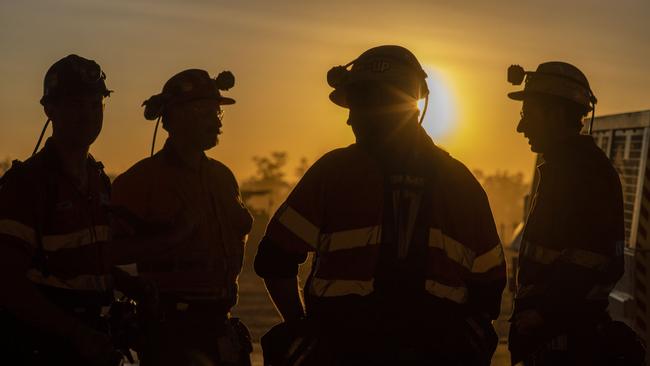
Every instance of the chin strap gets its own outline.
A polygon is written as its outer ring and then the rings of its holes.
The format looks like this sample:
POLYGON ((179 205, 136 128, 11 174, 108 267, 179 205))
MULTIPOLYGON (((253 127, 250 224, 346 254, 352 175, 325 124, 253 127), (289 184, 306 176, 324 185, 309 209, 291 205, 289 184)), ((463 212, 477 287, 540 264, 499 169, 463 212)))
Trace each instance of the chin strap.
POLYGON ((153 156, 154 155, 155 145, 156 140, 157 132, 161 118, 162 117, 158 117, 157 120, 154 131, 152 143, 151 150, 151 156, 153 156))
POLYGON ((424 118, 428 109, 429 100, 429 96, 427 95, 425 98, 425 102, 423 110, 421 115, 420 118, 419 124, 422 125, 423 123, 424 118))
POLYGON ((37 153, 43 138, 49 124, 51 120, 48 118, 45 124, 39 137, 38 141, 32 154, 33 157, 36 153, 37 153))
POLYGON ((593 126, 595 115, 595 104, 593 104, 592 107, 592 113, 590 122, 588 130, 589 135, 593 134, 592 133, 593 126))

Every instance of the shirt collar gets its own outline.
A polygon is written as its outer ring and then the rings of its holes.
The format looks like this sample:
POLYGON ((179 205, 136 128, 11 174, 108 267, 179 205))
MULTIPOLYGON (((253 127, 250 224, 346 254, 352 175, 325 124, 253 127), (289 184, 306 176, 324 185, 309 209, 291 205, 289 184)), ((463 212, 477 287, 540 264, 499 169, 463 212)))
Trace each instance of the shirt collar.
POLYGON ((578 135, 576 136, 572 136, 565 139, 551 147, 548 151, 543 154, 544 162, 549 163, 574 160, 578 157, 585 154, 595 144, 591 135, 578 135))
MULTIPOLYGON (((62 174, 66 174, 63 170, 62 166, 61 158, 56 149, 53 141, 51 137, 46 140, 46 141, 42 149, 38 154, 42 156, 43 160, 47 166, 47 167, 56 171, 62 174)), ((91 169, 103 168, 103 165, 95 160, 92 155, 88 154, 87 160, 87 164, 90 173, 91 169)))

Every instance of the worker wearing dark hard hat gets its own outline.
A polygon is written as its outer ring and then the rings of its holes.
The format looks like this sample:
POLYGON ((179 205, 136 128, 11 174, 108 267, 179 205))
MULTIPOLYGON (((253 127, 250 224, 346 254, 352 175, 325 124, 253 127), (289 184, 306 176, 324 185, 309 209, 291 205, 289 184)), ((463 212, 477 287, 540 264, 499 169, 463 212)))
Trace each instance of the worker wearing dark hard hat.
POLYGON ((416 57, 408 50, 399 46, 380 46, 369 50, 347 65, 333 68, 328 74, 328 82, 334 89, 329 98, 336 104, 349 110, 348 122, 356 138, 356 143, 327 153, 310 168, 272 219, 262 240, 255 261, 255 270, 264 280, 271 297, 284 320, 261 339, 266 364, 294 364, 299 360, 305 365, 489 365, 497 341, 491 322, 499 313, 501 295, 505 282, 505 268, 502 249, 485 193, 465 166, 435 145, 420 125, 423 116, 418 109, 417 101, 428 96, 426 75, 416 57), (309 253, 313 253, 312 271, 305 283, 303 304, 298 286, 297 269, 309 253))
POLYGON ((52 122, 53 134, 39 152, 40 139, 32 157, 24 162, 16 162, 0 181, 0 257, 4 261, 0 268, 0 314, 3 326, 0 343, 2 358, 13 365, 116 365, 123 357, 113 349, 100 310, 111 303, 113 286, 118 284, 110 274, 114 265, 132 263, 138 256, 155 254, 158 249, 171 247, 184 236, 183 230, 166 230, 164 235, 147 238, 113 240, 109 221, 110 183, 100 164, 89 153, 89 148, 101 132, 105 99, 111 92, 106 87, 104 73, 96 62, 72 54, 54 63, 46 73, 41 103, 48 118, 46 125, 52 122), (132 249, 136 241, 141 251, 132 249))
POLYGON ((236 318, 231 318, 229 313, 237 299, 237 279, 242 267, 245 237, 251 229, 252 218, 242 203, 237 183, 231 171, 223 164, 206 156, 204 152, 215 146, 221 133, 223 113, 221 105, 234 104, 234 100, 221 95, 220 90, 226 90, 234 85, 234 75, 225 71, 213 80, 205 70, 191 69, 176 74, 165 83, 161 93, 154 95, 143 103, 145 119, 162 121, 163 128, 169 132, 169 137, 161 150, 136 164, 115 180, 113 187, 113 203, 127 208, 141 219, 149 221, 165 220, 175 216, 180 211, 187 210, 197 225, 196 233, 186 240, 181 247, 162 258, 138 260, 137 267, 140 276, 156 283, 159 288, 162 320, 141 357, 142 365, 248 365, 251 348, 246 329, 236 318))
POLYGON ((590 135, 581 135, 583 117, 595 108, 596 99, 584 74, 574 66, 563 62, 542 63, 533 73, 513 64, 508 71, 508 80, 517 86, 526 78, 524 90, 507 94, 511 99, 523 101, 522 116, 516 130, 528 139, 532 151, 541 154, 543 162, 539 167, 540 179, 525 226, 519 256, 518 279, 510 337, 510 347, 513 364, 523 360, 526 365, 615 365, 607 353, 612 345, 598 343, 602 338, 602 331, 611 323, 607 314, 608 294, 623 273, 623 253, 625 237, 622 194, 619 176, 606 156, 597 146, 590 135))

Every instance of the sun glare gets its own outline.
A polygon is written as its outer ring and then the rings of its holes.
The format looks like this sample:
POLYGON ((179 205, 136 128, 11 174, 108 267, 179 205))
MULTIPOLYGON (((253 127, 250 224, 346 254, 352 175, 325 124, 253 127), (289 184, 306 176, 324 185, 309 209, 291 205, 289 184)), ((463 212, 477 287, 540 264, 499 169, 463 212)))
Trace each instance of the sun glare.
MULTIPOLYGON (((445 140, 453 133, 456 126, 458 117, 456 103, 451 85, 448 77, 434 67, 430 66, 424 66, 424 69, 427 74, 427 84, 430 91, 428 108, 423 123, 423 127, 434 140, 445 140)), ((426 100, 422 100, 418 103, 420 110, 423 110, 425 101, 426 100)))

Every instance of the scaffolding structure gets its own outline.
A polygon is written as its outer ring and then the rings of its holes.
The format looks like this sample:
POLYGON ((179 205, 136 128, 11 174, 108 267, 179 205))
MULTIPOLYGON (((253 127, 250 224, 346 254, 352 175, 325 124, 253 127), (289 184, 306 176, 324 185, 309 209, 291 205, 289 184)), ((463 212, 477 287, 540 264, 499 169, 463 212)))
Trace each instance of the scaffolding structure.
POLYGON ((618 172, 621 180, 623 190, 626 240, 624 253, 625 259, 625 274, 610 295, 610 313, 615 319, 623 321, 635 329, 646 342, 650 342, 650 295, 648 287, 650 283, 650 166, 648 162, 650 155, 650 110, 603 116, 596 118, 593 125, 592 134, 596 143, 607 155, 618 172))

